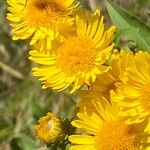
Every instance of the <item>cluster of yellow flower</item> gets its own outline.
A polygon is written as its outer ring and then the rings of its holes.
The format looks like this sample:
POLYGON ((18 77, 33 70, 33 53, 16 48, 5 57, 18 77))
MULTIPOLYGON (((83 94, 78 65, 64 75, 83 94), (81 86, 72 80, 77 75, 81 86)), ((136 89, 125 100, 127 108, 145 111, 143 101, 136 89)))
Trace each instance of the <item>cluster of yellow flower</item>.
MULTIPOLYGON (((150 107, 150 53, 141 51, 134 53, 130 51, 120 50, 114 49, 113 39, 115 35, 116 28, 113 26, 106 30, 104 24, 104 18, 100 16, 100 9, 93 12, 86 11, 74 0, 8 0, 9 7, 8 8, 9 12, 7 17, 11 24, 14 40, 31 38, 30 44, 33 45, 34 50, 31 50, 29 59, 37 63, 40 66, 33 68, 33 75, 38 76, 42 83, 44 88, 49 88, 59 91, 69 88, 70 92, 72 93, 77 90, 80 99, 77 105, 79 111, 77 115, 78 119, 73 121, 72 125, 78 128, 83 132, 77 135, 70 135, 69 140, 73 143, 69 150, 150 150, 150 127, 149 123, 150 107)), ((54 141, 61 132, 59 119, 49 113, 45 118, 41 118, 36 128, 38 136, 47 143, 54 141)))
POLYGON ((72 122, 72 125, 84 131, 84 134, 80 135, 70 135, 69 140, 76 145, 71 146, 70 150, 84 149, 89 150, 150 150, 150 122, 149 124, 150 109, 150 55, 148 52, 144 52, 140 51, 134 54, 130 51, 120 50, 122 51, 112 54, 110 68, 107 72, 99 75, 94 83, 92 84, 90 89, 85 91, 80 91, 80 100, 78 103, 79 112, 77 113, 78 119, 72 122))

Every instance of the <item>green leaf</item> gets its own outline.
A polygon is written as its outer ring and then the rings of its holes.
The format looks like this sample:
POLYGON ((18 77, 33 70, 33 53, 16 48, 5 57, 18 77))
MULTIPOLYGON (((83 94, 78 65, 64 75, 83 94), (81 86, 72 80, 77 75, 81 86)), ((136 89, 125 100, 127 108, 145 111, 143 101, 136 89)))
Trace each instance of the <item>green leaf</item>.
POLYGON ((145 50, 149 50, 150 52, 150 28, 144 24, 144 23, 134 16, 127 12, 123 9, 121 8, 116 4, 112 2, 108 2, 107 4, 107 8, 110 16, 113 22, 116 26, 118 30, 116 39, 118 42, 122 36, 126 36, 131 40, 135 42, 138 47, 138 49, 145 50))
POLYGON ((40 103, 39 103, 34 99, 30 101, 30 105, 33 116, 38 119, 38 118, 42 116, 46 113, 44 109, 44 108, 41 107, 40 103))
POLYGON ((37 150, 37 149, 33 140, 30 138, 24 135, 19 135, 21 136, 14 137, 11 142, 10 144, 11 148, 11 150, 37 150))
POLYGON ((150 0, 138 0, 138 3, 143 6, 150 6, 150 0))
POLYGON ((149 47, 148 43, 145 41, 139 33, 139 29, 135 28, 123 28, 119 30, 116 35, 116 44, 119 45, 119 43, 122 37, 124 37, 126 35, 129 37, 139 45, 142 47, 149 47), (134 40, 135 39, 137 40, 134 40))
POLYGON ((0 140, 1 140, 10 135, 12 130, 12 128, 11 127, 7 127, 3 129, 0 129, 0 140))

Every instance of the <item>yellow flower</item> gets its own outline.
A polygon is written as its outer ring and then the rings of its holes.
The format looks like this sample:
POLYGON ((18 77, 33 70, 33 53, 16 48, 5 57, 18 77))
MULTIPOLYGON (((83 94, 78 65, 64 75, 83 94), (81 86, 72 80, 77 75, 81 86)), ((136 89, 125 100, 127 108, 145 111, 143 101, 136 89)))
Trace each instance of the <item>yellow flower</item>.
POLYGON ((69 139, 72 143, 71 147, 70 145, 70 150, 148 150, 149 148, 149 144, 150 140, 149 135, 150 132, 144 132, 144 128, 145 130, 147 126, 147 120, 141 123, 137 124, 128 125, 124 123, 124 119, 119 117, 119 110, 118 106, 114 103, 110 104, 105 98, 102 98, 98 100, 91 100, 91 105, 93 105, 93 113, 92 111, 89 115, 88 111, 88 107, 84 106, 84 112, 79 112, 77 115, 79 119, 72 122, 72 125, 78 128, 82 131, 83 131, 82 134, 78 134, 69 136, 69 139))
POLYGON ((77 28, 75 34, 70 35, 68 38, 64 39, 62 43, 54 45, 55 49, 53 54, 41 53, 37 50, 30 51, 30 59, 37 63, 43 66, 33 68, 33 75, 40 76, 40 80, 44 82, 43 88, 53 87, 52 88, 60 91, 61 90, 65 89, 71 85, 72 87, 72 92, 81 87, 85 83, 89 85, 90 83, 95 81, 97 75, 102 73, 108 70, 106 63, 110 56, 113 48, 112 40, 113 40, 115 29, 114 25, 106 31, 104 31, 104 27, 103 18, 100 17, 100 11, 98 10, 93 14, 89 12, 81 11, 77 14, 76 19, 77 28))
MULTIPOLYGON (((110 68, 108 72, 104 72, 104 73, 97 76, 97 78, 94 83, 92 83, 91 87, 88 89, 80 90, 78 93, 79 97, 80 95, 81 99, 83 99, 85 98, 85 103, 87 103, 87 99, 95 98, 100 97, 105 97, 110 100, 110 92, 115 91, 121 81, 120 80, 120 79, 123 74, 125 70, 128 66, 132 65, 133 61, 133 53, 129 51, 127 52, 124 50, 122 50, 119 52, 116 50, 111 57, 110 64, 110 68)), ((84 100, 82 100, 82 104, 84 101, 84 100)))
POLYGON ((49 49, 51 46, 51 41, 57 37, 59 30, 63 26, 69 26, 73 23, 73 19, 70 15, 75 7, 77 7, 77 4, 75 4, 74 0, 8 0, 9 8, 8 6, 9 13, 7 14, 7 18, 11 23, 12 31, 14 35, 13 34, 13 38, 14 40, 23 39, 27 39, 30 37, 32 37, 31 43, 32 45, 38 41, 39 40, 43 40, 47 42, 46 44, 49 49))
POLYGON ((36 132, 37 137, 47 144, 55 142, 61 135, 62 131, 61 123, 60 119, 55 116, 55 115, 51 113, 47 113, 47 115, 39 119, 38 124, 35 126, 36 132))
POLYGON ((120 86, 118 90, 120 95, 115 94, 117 95, 111 98, 113 99, 111 100, 118 101, 122 109, 122 114, 123 116, 128 115, 132 116, 132 119, 128 121, 128 123, 137 122, 142 122, 145 117, 150 115, 150 55, 148 52, 144 52, 140 51, 139 52, 135 54, 134 63, 133 65, 128 67, 123 77, 122 78, 122 82, 123 82, 120 86))

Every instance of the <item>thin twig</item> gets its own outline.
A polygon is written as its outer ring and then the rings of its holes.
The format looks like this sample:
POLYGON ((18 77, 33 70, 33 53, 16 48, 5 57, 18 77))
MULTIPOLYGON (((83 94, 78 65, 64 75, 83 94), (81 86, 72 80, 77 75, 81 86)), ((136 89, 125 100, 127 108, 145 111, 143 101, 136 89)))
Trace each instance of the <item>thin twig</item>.
POLYGON ((2 69, 11 75, 18 79, 22 79, 21 80, 25 77, 22 75, 23 74, 19 72, 12 68, 6 64, 0 61, 0 68, 2 69))

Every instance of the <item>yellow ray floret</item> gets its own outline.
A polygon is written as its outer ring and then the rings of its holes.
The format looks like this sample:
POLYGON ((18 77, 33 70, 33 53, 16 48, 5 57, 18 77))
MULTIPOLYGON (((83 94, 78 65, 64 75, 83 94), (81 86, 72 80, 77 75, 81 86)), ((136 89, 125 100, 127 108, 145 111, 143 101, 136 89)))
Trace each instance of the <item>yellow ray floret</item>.
POLYGON ((84 110, 83 112, 79 112, 77 115, 79 119, 72 122, 72 125, 84 132, 80 134, 73 135, 69 136, 69 139, 72 143, 71 147, 70 145, 70 150, 148 150, 150 142, 149 137, 149 132, 145 132, 144 130, 146 129, 148 125, 148 121, 146 119, 143 123, 128 125, 124 123, 125 119, 119 117, 119 109, 117 105, 115 104, 111 104, 104 98, 100 98, 102 99, 95 100, 91 100, 91 104, 94 110, 90 112, 92 113, 88 113, 88 106, 84 105, 83 104, 84 110))
POLYGON ((75 4, 74 0, 7 0, 9 7, 8 6, 9 13, 7 14, 7 18, 11 23, 12 30, 13 34, 13 38, 14 40, 23 39, 27 39, 32 36, 31 44, 35 43, 39 40, 49 41, 49 43, 47 43, 49 49, 51 45, 50 41, 56 38, 59 32, 61 26, 70 26, 73 22, 73 18, 69 16, 72 13, 73 9, 77 7, 77 4, 75 4))
POLYGON ((51 87, 57 90, 62 90, 72 85, 72 92, 81 87, 85 83, 89 85, 90 83, 95 81, 97 75, 108 70, 109 67, 106 64, 107 60, 109 59, 113 49, 112 41, 114 36, 115 29, 114 25, 106 31, 104 29, 103 16, 101 19, 99 9, 93 14, 89 12, 81 11, 77 14, 76 19, 77 29, 76 33, 71 35, 67 38, 63 40, 60 44, 56 44, 54 47, 55 49, 53 55, 46 53, 41 53, 37 50, 30 51, 30 59, 37 63, 42 65, 33 69, 33 74, 40 77, 43 82, 43 88, 51 87))
POLYGON ((51 113, 47 113, 47 115, 39 119, 38 124, 35 126, 37 138, 41 139, 44 142, 48 144, 55 142, 61 135, 62 131, 61 123, 60 119, 55 116, 55 115, 51 113))
POLYGON ((114 52, 111 57, 110 64, 110 68, 108 72, 104 72, 104 73, 97 76, 97 78, 94 83, 92 83, 91 87, 87 90, 88 89, 80 90, 79 93, 78 93, 81 98, 86 99, 85 101, 86 103, 88 97, 90 99, 92 98, 103 97, 101 96, 108 98, 106 99, 110 99, 110 93, 112 90, 115 91, 121 81, 120 79, 122 75, 123 75, 125 70, 128 66, 132 65, 133 61, 133 53, 129 51, 127 53, 126 51, 122 49, 119 53, 116 49, 114 52))
POLYGON ((131 122, 138 122, 142 121, 145 117, 150 115, 150 55, 148 52, 144 52, 140 51, 139 52, 135 54, 134 60, 134 64, 128 67, 123 77, 122 78, 122 83, 119 88, 117 94, 120 94, 120 97, 119 95, 114 95, 116 96, 112 97, 112 100, 117 101, 119 102, 121 107, 122 107, 122 115, 124 116, 127 114, 135 118, 131 120, 129 120, 129 124, 131 122))

